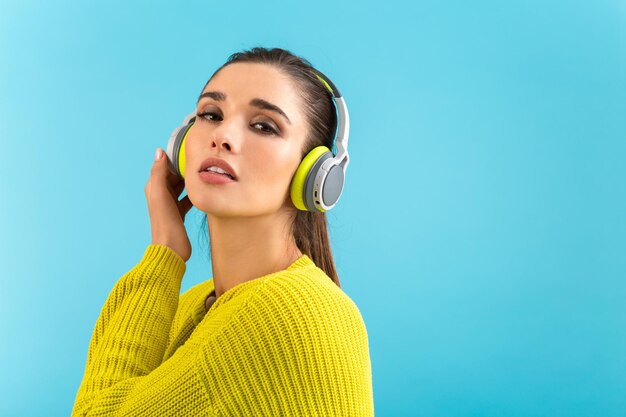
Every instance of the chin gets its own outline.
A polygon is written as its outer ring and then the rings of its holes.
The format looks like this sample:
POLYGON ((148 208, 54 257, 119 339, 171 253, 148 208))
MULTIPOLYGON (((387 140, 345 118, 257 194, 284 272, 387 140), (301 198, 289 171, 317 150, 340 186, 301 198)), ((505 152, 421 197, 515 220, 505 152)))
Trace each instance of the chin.
POLYGON ((230 204, 224 204, 224 205, 213 203, 203 204, 195 207, 200 211, 204 213, 208 216, 221 217, 235 217, 241 215, 240 210, 230 204))

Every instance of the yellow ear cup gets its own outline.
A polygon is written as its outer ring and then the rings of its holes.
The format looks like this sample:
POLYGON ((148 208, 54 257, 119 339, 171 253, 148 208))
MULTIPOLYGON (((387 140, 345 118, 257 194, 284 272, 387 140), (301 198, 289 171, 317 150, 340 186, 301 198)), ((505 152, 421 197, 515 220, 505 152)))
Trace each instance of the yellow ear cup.
POLYGON ((178 168, 181 175, 184 179, 185 172, 186 160, 185 147, 185 143, 187 136, 193 125, 193 123, 191 123, 187 129, 181 141, 178 158, 178 168))
POLYGON ((310 151, 303 159, 297 169, 292 180, 290 191, 292 201, 299 210, 308 211, 304 203, 304 196, 303 196, 306 179, 311 169, 317 160, 325 153, 330 151, 326 146, 318 146, 310 151))

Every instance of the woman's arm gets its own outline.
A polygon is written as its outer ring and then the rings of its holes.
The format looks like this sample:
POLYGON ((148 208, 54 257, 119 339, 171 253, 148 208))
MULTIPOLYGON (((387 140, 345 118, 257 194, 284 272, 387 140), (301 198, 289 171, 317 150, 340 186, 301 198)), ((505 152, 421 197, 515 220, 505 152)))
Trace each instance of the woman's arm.
POLYGON ((85 373, 76 397, 72 416, 103 415, 132 415, 137 416, 194 414, 200 410, 206 414, 208 407, 208 400, 203 386, 198 378, 195 356, 182 347, 170 358, 162 364, 171 324, 178 306, 180 287, 186 266, 182 258, 166 245, 149 244, 141 261, 118 280, 105 302, 95 326, 88 350, 85 373))

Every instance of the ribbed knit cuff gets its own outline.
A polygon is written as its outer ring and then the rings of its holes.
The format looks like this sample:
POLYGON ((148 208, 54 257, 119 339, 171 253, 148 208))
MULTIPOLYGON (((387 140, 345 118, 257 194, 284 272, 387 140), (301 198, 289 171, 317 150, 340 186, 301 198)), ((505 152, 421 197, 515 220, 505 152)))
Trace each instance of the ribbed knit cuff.
POLYGON ((141 262, 143 264, 158 265, 158 269, 165 273, 168 276, 174 276, 182 278, 186 269, 186 262, 175 251, 166 245, 158 244, 149 244, 146 249, 141 262))

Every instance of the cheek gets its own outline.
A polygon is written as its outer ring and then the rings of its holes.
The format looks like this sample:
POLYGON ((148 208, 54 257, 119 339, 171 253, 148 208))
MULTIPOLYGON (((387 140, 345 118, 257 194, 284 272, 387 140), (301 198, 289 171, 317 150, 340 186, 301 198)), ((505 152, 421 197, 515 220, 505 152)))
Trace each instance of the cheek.
POLYGON ((294 160, 294 150, 289 146, 281 143, 280 146, 261 146, 251 147, 248 153, 249 157, 245 159, 248 165, 245 170, 252 182, 261 182, 265 183, 270 187, 274 186, 283 188, 291 182, 291 177, 297 166, 297 161, 294 160))

